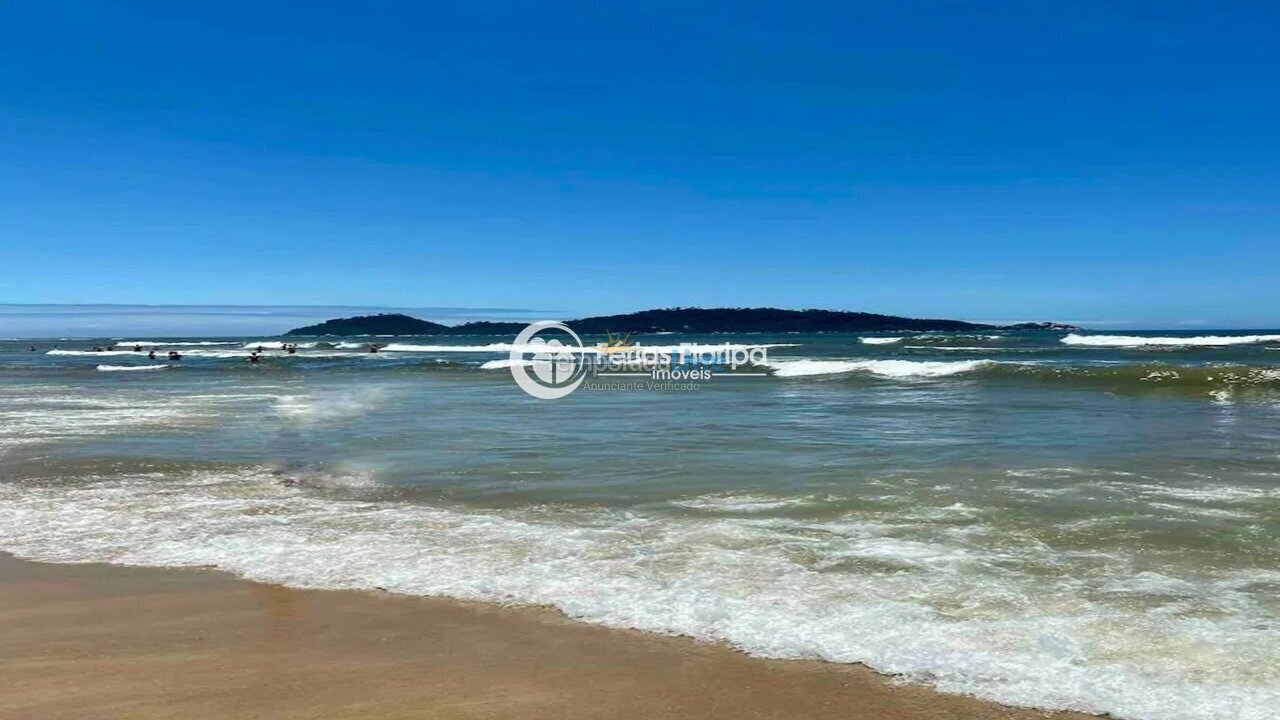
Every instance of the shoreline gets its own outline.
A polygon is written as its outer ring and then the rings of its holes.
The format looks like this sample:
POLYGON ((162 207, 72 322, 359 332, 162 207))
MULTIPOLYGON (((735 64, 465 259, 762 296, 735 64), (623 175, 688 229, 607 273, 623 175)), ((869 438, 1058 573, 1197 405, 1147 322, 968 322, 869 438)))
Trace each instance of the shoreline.
POLYGON ((899 683, 864 666, 813 661, 754 658, 724 645, 577 622, 550 608, 518 607, 356 590, 301 590, 240 579, 218 570, 31 562, 0 552, 0 685, 0 717, 78 718, 378 718, 826 718, 890 720, 1083 720, 1093 715, 1009 707, 967 696, 944 694, 921 685, 899 683))

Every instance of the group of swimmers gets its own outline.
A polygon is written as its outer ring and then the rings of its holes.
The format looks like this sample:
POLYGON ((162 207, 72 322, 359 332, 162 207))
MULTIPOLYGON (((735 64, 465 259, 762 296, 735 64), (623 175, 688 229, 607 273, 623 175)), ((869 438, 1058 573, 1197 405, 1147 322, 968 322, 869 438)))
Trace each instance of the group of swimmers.
MULTIPOLYGON (((258 344, 250 354, 248 358, 248 362, 255 364, 260 362, 266 350, 264 346, 258 344)), ((283 343, 280 348, 290 355, 296 354, 298 347, 297 343, 283 343)), ((368 348, 369 353, 377 353, 383 346, 376 343, 371 343, 368 348)))
MULTIPOLYGON (((255 364, 259 363, 264 355, 265 349, 263 345, 258 345, 250 354, 248 358, 248 362, 255 364)), ((280 349, 290 355, 296 354, 298 347, 296 343, 282 343, 280 349)))
MULTIPOLYGON (((266 348, 259 344, 250 354, 247 359, 249 363, 259 363, 265 352, 266 348)), ((280 349, 291 355, 295 355, 299 346, 295 343, 282 343, 280 349)), ((91 352, 114 352, 118 350, 114 344, 104 346, 93 346, 91 352)), ((174 350, 169 350, 166 357, 170 361, 179 361, 183 359, 182 354, 174 350)), ((158 347, 149 347, 147 354, 148 359, 153 360, 157 359, 157 353, 158 347)), ((377 353, 383 346, 372 342, 368 347, 368 352, 377 353)), ((132 348, 132 352, 139 353, 143 351, 142 345, 136 343, 132 348)), ((34 345, 30 345, 27 351, 36 352, 38 348, 34 345)), ((58 345, 53 347, 58 350, 58 345)))
MULTIPOLYGON (((108 345, 106 346, 95 346, 90 350, 93 352, 115 352, 117 349, 115 345, 108 345)), ((179 361, 183 359, 182 354, 174 350, 169 350, 167 353, 167 359, 171 361, 179 361)), ((158 348, 154 346, 147 351, 148 359, 153 360, 157 359, 157 354, 158 348)), ((130 351, 138 353, 143 351, 142 345, 134 345, 130 351)), ((35 351, 34 345, 29 350, 35 351)))

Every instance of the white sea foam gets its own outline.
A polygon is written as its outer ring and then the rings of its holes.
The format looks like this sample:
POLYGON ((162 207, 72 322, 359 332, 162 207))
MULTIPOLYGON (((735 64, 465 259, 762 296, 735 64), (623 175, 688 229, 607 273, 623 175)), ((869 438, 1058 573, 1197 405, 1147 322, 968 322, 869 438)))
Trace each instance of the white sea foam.
MULTIPOLYGON (((282 352, 265 352, 260 356, 266 360, 285 360, 307 358, 351 358, 364 356, 377 357, 375 353, 335 350, 300 350, 294 354, 282 352)), ((251 349, 225 350, 192 350, 183 352, 184 357, 224 359, 231 358, 247 358, 255 351, 251 349)))
POLYGON ((162 347, 185 346, 195 347, 200 346, 216 346, 241 345, 241 341, 178 341, 156 340, 121 340, 114 343, 118 346, 135 346, 140 345, 147 349, 151 347, 162 347))
POLYGON ((1185 337, 1155 337, 1116 335, 1083 335, 1072 333, 1062 338, 1060 342, 1070 345, 1108 347, 1180 346, 1193 347, 1215 347, 1280 341, 1280 335, 1205 336, 1185 337))
POLYGON ((950 361, 868 360, 837 360, 797 359, 793 360, 771 360, 767 365, 774 369, 774 375, 780 377, 799 377, 864 372, 883 377, 896 378, 935 378, 967 373, 994 364, 993 360, 950 361))
POLYGON ((509 343, 493 343, 481 345, 421 344, 398 343, 391 343, 382 347, 381 351, 394 352, 449 353, 506 353, 511 351, 513 345, 509 343))
POLYGON ((46 352, 47 355, 64 356, 123 356, 146 357, 146 351, 138 352, 130 350, 103 350, 99 351, 85 350, 73 350, 53 349, 46 352))
POLYGON ((497 360, 490 360, 481 364, 480 368, 486 370, 503 369, 507 369, 517 364, 527 366, 534 365, 533 361, 528 360, 514 361, 510 359, 501 359, 497 360))
POLYGON ((286 344, 293 345, 300 349, 308 349, 317 347, 318 342, 308 342, 294 343, 286 341, 251 341, 243 344, 242 348, 248 350, 254 350, 261 348, 264 350, 283 350, 286 344))
POLYGON ((903 349, 938 351, 969 352, 1002 352, 1017 351, 1017 348, 999 347, 969 346, 927 345, 906 345, 903 349))
POLYGON ((903 337, 861 337, 859 342, 866 344, 878 345, 898 343, 904 339, 903 337))
POLYGON ((176 425, 192 422, 205 414, 206 409, 202 403, 189 397, 176 398, 162 395, 127 395, 99 397, 50 393, 34 397, 15 397, 0 399, 0 443, 6 440, 23 444, 39 443, 91 436, 122 434, 144 429, 176 425))
POLYGON ((1000 341, 1010 337, 1006 335, 980 334, 948 333, 925 333, 913 335, 906 339, 916 342, 926 343, 934 345, 955 341, 1000 341))
POLYGON ((0 548, 46 561, 96 561, 155 566, 213 566, 259 581, 315 588, 382 588, 401 593, 551 605, 582 621, 725 641, 758 656, 856 662, 940 688, 1013 704, 1101 712, 1135 720, 1270 720, 1280 701, 1277 626, 1259 613, 1275 577, 1239 570, 1205 578, 1165 569, 1130 574, 1121 555, 1073 568, 1062 554, 1018 532, 1004 532, 985 545, 970 541, 971 535, 926 532, 930 523, 881 522, 858 516, 806 521, 760 515, 774 500, 747 496, 737 513, 687 516, 629 510, 538 508, 492 512, 398 502, 333 501, 297 486, 283 488, 278 476, 264 469, 237 473, 198 472, 187 475, 124 475, 70 483, 0 484, 0 548), (1186 609, 1154 613, 1132 597, 1186 609))
POLYGON ((1240 503, 1268 499, 1280 499, 1280 486, 1262 488, 1233 485, 1212 484, 1206 483, 1200 485, 1182 486, 1155 484, 1141 484, 1132 486, 1134 490, 1147 494, 1201 502, 1240 503))
POLYGON ((143 371, 160 370, 165 369, 168 365, 135 365, 127 366, 100 364, 95 367, 99 371, 107 372, 128 371, 143 371))
MULTIPOLYGON (((303 349, 294 354, 279 352, 265 352, 263 358, 272 360, 303 358, 351 358, 365 356, 377 358, 379 354, 365 351, 309 349, 303 349)), ((185 358, 226 359, 239 359, 248 358, 253 352, 256 346, 250 348, 224 349, 197 347, 184 349, 179 353, 185 358)), ((122 351, 52 350, 46 354, 56 355, 88 357, 113 356, 126 356, 136 358, 147 358, 147 352, 122 351)), ((165 354, 163 350, 157 352, 157 358, 162 358, 165 354)))
POLYGON ((670 502, 674 506, 703 511, 733 513, 758 513, 774 510, 813 505, 823 502, 821 498, 814 496, 783 497, 760 494, 725 494, 699 496, 670 502))
MULTIPOLYGON (((508 354, 516 347, 510 343, 492 343, 481 345, 421 344, 392 343, 380 348, 380 353, 368 353, 368 343, 341 342, 336 344, 333 350, 317 349, 317 343, 298 343, 299 352, 294 356, 279 352, 270 352, 267 357, 348 357, 362 354, 375 355, 383 352, 441 354, 451 353, 508 354)), ((771 344, 727 344, 637 345, 629 348, 627 352, 640 353, 669 354, 681 352, 702 353, 730 350, 749 350, 755 348, 775 348, 794 347, 794 344, 775 343, 771 344)), ((249 342, 242 345, 240 350, 193 348, 182 351, 185 356, 216 358, 245 357, 259 347, 269 351, 283 350, 282 342, 249 342)), ((146 350, 137 353, 130 348, 107 351, 56 349, 45 351, 50 355, 75 356, 145 356, 146 350)), ((581 348, 567 347, 563 351, 586 354, 600 354, 600 350, 593 346, 581 348)), ((537 352, 546 349, 541 346, 519 346, 523 352, 537 352)))
MULTIPOLYGON (((527 345, 517 346, 510 343, 493 343, 482 345, 428 345, 392 343, 382 348, 382 351, 398 352, 445 353, 510 353, 514 348, 524 352, 538 352, 545 351, 545 346, 527 345)), ((795 347, 795 344, 774 343, 770 344, 742 344, 726 343, 720 344, 644 345, 637 345, 628 348, 628 352, 667 354, 684 352, 712 352, 726 350, 749 350, 753 348, 772 348, 795 347)), ((567 346, 562 351, 577 353, 602 353, 594 346, 589 345, 582 348, 567 346)))
POLYGON ((382 387, 371 386, 355 390, 344 390, 316 391, 304 394, 282 395, 276 398, 275 409, 281 416, 303 423, 324 423, 367 415, 372 412, 383 402, 386 392, 382 387))

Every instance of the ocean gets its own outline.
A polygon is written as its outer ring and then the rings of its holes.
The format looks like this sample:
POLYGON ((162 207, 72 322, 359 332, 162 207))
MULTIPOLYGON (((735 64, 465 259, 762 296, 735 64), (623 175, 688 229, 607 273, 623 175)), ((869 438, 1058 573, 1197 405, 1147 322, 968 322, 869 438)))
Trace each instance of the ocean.
POLYGON ((559 401, 538 400, 519 390, 506 366, 508 337, 300 339, 296 355, 284 354, 278 338, 150 338, 0 341, 0 549, 33 560, 159 566, 212 566, 255 580, 309 588, 378 588, 397 593, 552 606, 581 621, 724 642, 753 655, 860 663, 907 680, 1010 704, 1094 712, 1142 720, 1271 720, 1280 704, 1280 331, 1107 333, 999 332, 632 337, 647 346, 729 342, 768 347, 765 374, 626 389, 582 388, 559 401), (134 343, 182 351, 181 362, 149 361, 134 343), (262 363, 245 362, 259 344, 266 348, 262 363), (370 340, 388 345, 375 355, 363 347, 370 340))

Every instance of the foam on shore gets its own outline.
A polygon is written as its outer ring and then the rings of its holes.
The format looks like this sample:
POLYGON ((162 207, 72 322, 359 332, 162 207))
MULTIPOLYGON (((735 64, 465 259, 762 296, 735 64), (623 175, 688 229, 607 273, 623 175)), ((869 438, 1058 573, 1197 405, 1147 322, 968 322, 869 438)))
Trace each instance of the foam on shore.
POLYGON ((679 503, 692 516, 614 509, 529 508, 493 511, 405 503, 332 500, 298 486, 282 486, 277 475, 264 470, 200 471, 181 476, 128 474, 75 483, 0 484, 0 547, 30 559, 160 566, 212 566, 255 580, 309 588, 384 588, 397 593, 550 605, 581 621, 724 641, 757 656, 858 662, 942 689, 1011 704, 1099 712, 1137 720, 1268 720, 1280 701, 1275 660, 1277 628, 1258 613, 1270 580, 1229 572, 1179 576, 1174 570, 1117 575, 1106 568, 1127 558, 1109 555, 1106 563, 1064 555, 1042 543, 981 523, 962 533, 947 532, 952 517, 981 518, 974 508, 917 507, 933 521, 827 513, 827 519, 787 517, 797 503, 829 503, 827 497, 698 496, 679 503))

